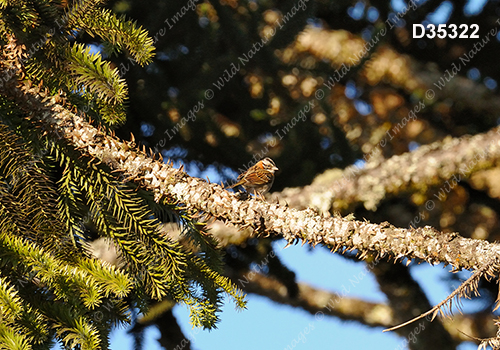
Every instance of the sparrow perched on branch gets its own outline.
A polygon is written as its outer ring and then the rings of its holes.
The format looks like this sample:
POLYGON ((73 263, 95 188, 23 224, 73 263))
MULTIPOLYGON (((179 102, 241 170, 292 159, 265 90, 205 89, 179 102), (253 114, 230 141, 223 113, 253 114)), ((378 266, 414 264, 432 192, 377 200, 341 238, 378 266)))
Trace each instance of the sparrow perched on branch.
POLYGON ((279 170, 272 159, 266 157, 258 162, 247 170, 239 175, 237 179, 237 182, 229 187, 227 188, 233 188, 239 186, 243 186, 246 191, 258 195, 262 196, 269 191, 274 181, 274 172, 279 170))

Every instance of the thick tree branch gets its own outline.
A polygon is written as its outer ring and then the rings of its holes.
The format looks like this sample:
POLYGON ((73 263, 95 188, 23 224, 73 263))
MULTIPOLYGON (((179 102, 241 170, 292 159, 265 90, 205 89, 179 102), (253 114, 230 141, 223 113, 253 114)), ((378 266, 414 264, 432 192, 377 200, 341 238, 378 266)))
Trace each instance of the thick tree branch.
MULTIPOLYGON (((413 279, 408 268, 402 264, 392 264, 388 262, 382 261, 371 269, 376 278, 381 290, 387 297, 389 305, 393 311, 396 321, 394 324, 398 324, 426 311, 431 308, 430 304, 427 297, 418 283, 413 279)), ((410 337, 417 324, 423 326, 419 329, 420 335, 408 346, 413 350, 437 348, 450 350, 455 349, 455 345, 451 337, 440 320, 431 324, 425 324, 428 322, 420 322, 400 329, 404 337, 410 337)))
POLYGON ((335 293, 312 287, 305 283, 298 283, 299 292, 296 298, 292 298, 288 295, 286 286, 275 278, 271 278, 260 273, 252 271, 241 271, 237 272, 230 268, 226 268, 226 275, 230 277, 237 285, 247 292, 264 296, 278 303, 295 307, 299 307, 313 315, 324 315, 337 317, 346 320, 354 320, 371 327, 386 327, 387 325, 394 324, 394 317, 391 308, 387 305, 365 301, 355 298, 346 296, 350 292, 346 289, 335 293))
MULTIPOLYGON (((382 198, 405 191, 419 192, 437 184, 445 185, 448 179, 452 185, 460 178, 464 179, 479 169, 492 167, 497 164, 498 154, 484 153, 492 150, 498 153, 497 141, 499 137, 491 132, 483 140, 467 137, 459 139, 448 139, 422 147, 415 152, 392 158, 385 162, 368 164, 364 170, 352 165, 344 170, 330 170, 319 176, 312 185, 301 188, 286 189, 279 195, 280 201, 298 209, 312 207, 321 211, 340 210, 348 210, 361 201, 367 209, 374 211, 382 198), (483 147, 491 141, 494 149, 483 147), (469 169, 469 163, 475 166, 469 169)), ((500 101, 494 98, 488 88, 457 75, 443 86, 437 86, 444 73, 422 65, 408 57, 398 53, 386 45, 372 46, 383 41, 385 34, 384 30, 374 36, 379 39, 369 43, 359 37, 342 30, 328 30, 309 27, 300 34, 291 46, 293 54, 290 59, 302 60, 304 55, 311 55, 321 60, 328 59, 340 72, 342 64, 352 67, 363 62, 357 58, 370 51, 369 62, 362 67, 362 74, 372 86, 382 81, 389 81, 393 86, 400 87, 412 93, 418 90, 424 91, 433 87, 439 99, 450 98, 479 113, 495 116, 500 109, 500 101)), ((403 120, 394 130, 398 131, 407 125, 403 120)), ((372 149, 371 154, 378 153, 372 149)))
MULTIPOLYGON (((266 297, 280 304, 300 308, 308 312, 312 315, 323 315, 335 317, 345 320, 354 320, 369 327, 387 327, 398 322, 391 307, 385 304, 370 302, 347 296, 347 292, 342 290, 335 292, 319 289, 302 282, 298 283, 299 293, 296 298, 290 298, 287 293, 285 285, 277 280, 254 271, 241 271, 237 272, 231 269, 226 269, 226 274, 246 292, 266 297)), ((449 318, 442 319, 443 325, 456 343, 472 340, 458 330, 478 338, 492 337, 497 330, 491 320, 491 314, 487 313, 456 315, 453 319, 449 318)), ((397 330, 400 335, 404 335, 401 330, 397 330)))
MULTIPOLYGON (((194 212, 201 211, 209 217, 215 218, 242 228, 252 227, 258 235, 280 235, 291 244, 299 241, 313 245, 323 244, 334 250, 343 249, 358 250, 362 257, 369 253, 374 253, 379 257, 422 259, 434 264, 442 262, 452 265, 456 268, 476 269, 487 265, 496 264, 500 251, 500 245, 480 240, 466 239, 455 233, 442 233, 430 227, 412 229, 396 228, 388 223, 378 224, 335 217, 321 216, 311 209, 301 211, 277 204, 268 203, 257 199, 239 200, 236 195, 225 190, 217 184, 211 184, 201 179, 190 177, 183 171, 150 157, 143 152, 132 149, 129 144, 108 135, 92 126, 82 118, 56 102, 54 98, 41 98, 39 88, 20 85, 10 69, 14 68, 16 47, 12 43, 7 47, 14 61, 2 60, 0 77, 3 81, 0 91, 25 109, 27 114, 40 121, 48 133, 59 135, 82 152, 100 160, 114 170, 123 172, 129 180, 134 180, 143 187, 153 192, 159 201, 163 196, 172 201, 178 201, 194 212)), ((490 144, 478 143, 478 147, 488 146, 488 154, 496 154, 499 146, 497 141, 490 144)), ((430 160, 446 162, 437 151, 430 160)), ((398 179, 398 185, 403 186, 407 178, 398 179)))
POLYGON ((329 170, 320 176, 310 185, 300 189, 291 188, 283 190, 278 196, 280 202, 287 203, 292 207, 299 209, 314 207, 322 212, 346 208, 361 201, 368 210, 375 210, 382 199, 404 192, 418 192, 425 191, 428 187, 440 185, 453 189, 457 183, 466 179, 479 170, 491 168, 500 164, 500 128, 496 128, 486 133, 472 136, 467 135, 460 138, 450 138, 427 145, 422 146, 415 151, 392 157, 382 162, 368 162, 363 170, 354 165, 347 168, 343 171, 335 170, 329 170))
MULTIPOLYGON (((497 275, 499 268, 500 245, 484 241, 464 238, 456 233, 442 233, 430 227, 412 229, 396 228, 388 223, 376 224, 339 217, 321 216, 311 209, 301 211, 284 206, 255 199, 241 200, 220 186, 188 175, 180 169, 173 168, 171 164, 159 161, 136 149, 129 143, 117 139, 95 128, 81 117, 57 102, 57 97, 48 96, 37 87, 26 86, 18 82, 17 76, 22 76, 21 49, 12 42, 4 48, 4 57, 0 61, 1 93, 24 109, 28 118, 38 120, 44 132, 63 139, 86 155, 96 158, 113 170, 121 172, 127 177, 124 181, 135 181, 142 187, 152 192, 157 200, 164 198, 169 202, 182 203, 188 211, 201 213, 207 219, 217 219, 240 228, 252 228, 257 235, 274 235, 283 237, 291 244, 299 241, 313 245, 322 244, 334 250, 357 250, 361 258, 372 253, 376 259, 381 257, 396 258, 421 259, 433 264, 443 262, 459 269, 465 268, 486 271, 489 276, 497 275)), ((486 155, 495 154, 499 146, 497 140, 489 143, 477 136, 472 143, 487 150, 486 155)), ((447 159, 442 158, 436 148, 432 159, 446 163, 447 159)), ((404 176, 397 178, 397 186, 403 186, 409 179, 404 176)), ((457 145, 452 142, 445 147, 445 151, 457 145)), ((451 172, 442 162, 441 167, 451 172)), ((484 157, 490 161, 494 158, 484 157)), ((471 168, 477 167, 476 162, 471 168)))
MULTIPOLYGON (((361 259, 368 254, 376 257, 421 259, 433 264, 441 262, 452 265, 457 269, 475 269, 496 277, 499 269, 500 245, 484 241, 464 238, 455 233, 442 233, 430 227, 411 229, 397 228, 387 223, 375 224, 338 217, 320 216, 313 209, 298 210, 282 205, 269 203, 255 199, 241 200, 217 184, 211 184, 197 178, 190 177, 180 169, 173 168, 171 164, 159 161, 138 150, 130 143, 124 142, 97 129, 81 117, 60 104, 61 98, 50 96, 39 88, 19 83, 18 77, 23 76, 22 49, 13 40, 3 49, 3 56, 0 60, 0 92, 23 109, 27 118, 38 121, 43 132, 64 140, 85 154, 98 160, 126 176, 125 181, 134 181, 154 194, 157 200, 165 199, 169 202, 182 203, 188 211, 204 215, 206 219, 217 219, 240 228, 252 228, 257 235, 273 235, 282 236, 291 244, 299 241, 313 245, 322 244, 334 250, 357 250, 361 259)), ((460 152, 459 142, 453 140, 439 147, 435 145, 423 153, 429 164, 440 163, 424 172, 412 171, 413 176, 395 176, 392 181, 398 181, 390 187, 386 184, 385 188, 397 189, 407 183, 418 185, 421 181, 418 177, 431 178, 428 174, 452 174, 464 163, 468 165, 468 173, 496 162, 498 155, 499 143, 494 131, 472 137, 468 149, 483 150, 484 157, 469 158, 471 151, 463 153, 451 163, 440 152, 452 150, 460 152)), ((403 169, 402 165, 414 166, 419 163, 411 159, 417 152, 396 158, 402 161, 397 167, 386 165, 390 169, 403 169)), ((395 175, 385 173, 379 168, 366 169, 380 175, 372 181, 377 181, 385 175, 395 175)), ((359 187, 356 192, 364 192, 359 187)), ((384 164, 391 164, 391 160, 384 164)))

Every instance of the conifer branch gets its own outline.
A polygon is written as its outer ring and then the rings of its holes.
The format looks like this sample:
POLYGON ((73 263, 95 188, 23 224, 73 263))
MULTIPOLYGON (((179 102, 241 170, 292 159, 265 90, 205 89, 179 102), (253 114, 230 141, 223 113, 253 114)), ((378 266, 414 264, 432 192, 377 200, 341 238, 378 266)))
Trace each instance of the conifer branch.
POLYGON ((463 297, 470 298, 472 294, 479 295, 478 290, 478 285, 480 280, 483 276, 487 276, 489 278, 497 276, 499 270, 498 263, 493 261, 491 265, 486 265, 474 271, 472 275, 453 292, 441 302, 426 312, 410 320, 396 326, 384 330, 384 332, 396 330, 410 324, 427 316, 432 315, 430 321, 434 320, 439 313, 444 316, 445 314, 444 307, 448 306, 449 311, 451 314, 452 304, 455 297, 458 300, 463 297))
MULTIPOLYGON (((52 330, 51 339, 54 335, 67 345, 93 349, 106 346, 110 322, 124 322, 127 308, 139 306, 143 312, 148 298, 159 299, 168 296, 174 300, 189 305, 193 314, 193 324, 210 328, 216 324, 222 304, 222 292, 234 297, 237 307, 244 307, 245 301, 239 289, 212 267, 220 264, 220 255, 211 254, 208 260, 203 254, 196 256, 158 230, 159 222, 145 200, 136 193, 137 186, 109 173, 110 167, 92 155, 75 149, 75 144, 68 144, 62 129, 57 130, 37 119, 36 115, 46 106, 55 104, 73 115, 75 105, 67 101, 62 92, 55 95, 40 81, 34 86, 26 67, 31 60, 24 47, 10 34, 3 38, 10 42, 0 50, 0 71, 4 73, 0 81, 3 106, 8 105, 15 111, 16 119, 10 117, 1 120, 10 127, 1 126, 0 133, 10 136, 13 123, 30 127, 37 126, 36 132, 18 132, 35 144, 43 144, 50 154, 39 163, 44 166, 59 162, 63 173, 59 185, 62 193, 57 193, 55 184, 49 183, 46 188, 54 192, 50 203, 44 207, 39 203, 32 203, 24 209, 9 188, 9 182, 0 177, 2 200, 11 199, 10 203, 0 206, 0 242, 3 261, 11 263, 1 270, 9 269, 8 274, 23 277, 31 270, 37 273, 36 281, 30 281, 32 290, 41 291, 33 296, 23 293, 23 299, 34 299, 34 305, 44 315, 49 315, 44 323, 52 330), (95 233, 111 238, 118 245, 128 264, 127 276, 123 276, 123 269, 106 268, 85 256, 82 245, 95 233), (63 225, 46 227, 48 239, 31 228, 37 224, 58 223, 60 218, 64 218, 63 225), (47 308, 44 298, 69 303, 71 308, 47 308), (39 221, 23 223, 28 218, 45 213, 47 209, 52 209, 52 217, 43 216, 39 221), (106 316, 95 323, 88 319, 90 309, 106 316), (23 236, 34 230, 33 241, 40 240, 46 251, 23 236), (139 301, 134 305, 135 301, 124 303, 124 297, 138 296, 139 301), (53 242, 61 241, 71 249, 59 249, 53 242), (18 98, 24 99, 23 106, 12 104, 18 98), (18 267, 12 262, 22 260, 18 267), (106 312, 101 309, 106 302, 106 312), (17 220, 9 220, 18 214, 17 220)), ((102 87, 116 71, 107 70, 109 64, 92 55, 76 42, 65 61, 76 63, 76 83, 85 85, 98 94, 102 87)), ((0 148, 0 170, 6 170, 5 178, 9 177, 30 153, 23 150, 7 137, 0 148)), ((20 197, 50 199, 52 194, 41 186, 19 188, 20 197)), ((183 220, 192 223, 194 211, 187 212, 175 201, 172 207, 183 220)), ((111 90, 103 89, 101 99, 112 96, 111 104, 122 104, 124 96, 109 95, 109 91, 115 91, 120 87, 110 86, 111 90)), ((144 36, 145 32, 132 26, 129 36, 144 36)), ((40 174, 32 173, 25 181, 33 181, 40 174)), ((27 170, 37 169, 36 163, 27 170)), ((190 230, 193 238, 196 230, 190 230)))
MULTIPOLYGON (((8 64, 19 61, 20 51, 12 41, 4 51, 4 58, 0 63, 0 77, 4 82, 0 91, 23 108, 43 125, 47 133, 64 140, 85 154, 124 174, 129 182, 133 180, 141 187, 154 193, 155 200, 182 204, 187 212, 202 213, 206 216, 221 220, 241 228, 251 227, 257 235, 280 235, 291 244, 298 242, 324 245, 335 251, 356 249, 362 258, 367 254, 374 254, 376 259, 383 257, 395 259, 421 259, 433 264, 442 262, 453 266, 456 270, 473 269, 477 271, 472 280, 465 283, 459 290, 458 294, 463 297, 475 291, 477 280, 482 276, 497 277, 500 266, 500 245, 480 240, 463 238, 457 233, 444 233, 429 227, 404 229, 395 227, 387 223, 375 224, 338 217, 320 216, 313 209, 299 210, 254 199, 242 200, 218 185, 208 183, 200 179, 190 177, 180 169, 173 168, 172 164, 158 161, 128 144, 95 128, 81 117, 64 108, 53 96, 43 96, 39 88, 20 84, 11 72, 13 66, 20 70, 20 64, 8 64)), ((498 141, 489 145, 488 154, 497 155, 498 141)), ((193 317, 203 319, 206 315, 208 305, 193 317)))
MULTIPOLYGON (((351 250, 357 249, 362 256, 369 253, 374 253, 381 257, 421 259, 433 264, 441 262, 452 265, 457 269, 477 269, 495 260, 500 250, 500 245, 480 240, 463 238, 457 233, 444 233, 428 227, 406 229, 394 227, 388 223, 378 224, 337 217, 321 216, 311 209, 301 210, 292 209, 285 206, 252 199, 241 201, 234 194, 227 191, 217 184, 209 184, 204 180, 190 177, 183 171, 175 168, 169 163, 164 163, 153 159, 146 154, 130 147, 127 143, 107 135, 93 127, 81 117, 71 112, 58 103, 56 98, 48 97, 41 101, 37 87, 18 86, 17 82, 3 68, 0 75, 6 82, 0 90, 22 106, 30 106, 31 114, 46 126, 47 131, 64 139, 84 153, 106 164, 112 169, 122 171, 128 181, 132 180, 155 195, 157 201, 165 199, 174 203, 181 203, 189 210, 195 212, 199 211, 207 215, 242 228, 251 227, 259 235, 280 235, 291 244, 299 242, 315 245, 322 244, 335 251, 344 249, 351 250)), ((496 148, 490 152, 496 152, 496 148)))

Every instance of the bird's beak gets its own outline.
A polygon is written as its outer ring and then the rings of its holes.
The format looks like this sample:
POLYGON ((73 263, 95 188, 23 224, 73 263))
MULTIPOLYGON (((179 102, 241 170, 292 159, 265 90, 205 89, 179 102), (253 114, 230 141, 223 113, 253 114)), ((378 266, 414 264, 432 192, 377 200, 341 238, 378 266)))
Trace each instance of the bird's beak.
POLYGON ((275 166, 273 166, 272 170, 274 171, 278 171, 280 169, 275 166))

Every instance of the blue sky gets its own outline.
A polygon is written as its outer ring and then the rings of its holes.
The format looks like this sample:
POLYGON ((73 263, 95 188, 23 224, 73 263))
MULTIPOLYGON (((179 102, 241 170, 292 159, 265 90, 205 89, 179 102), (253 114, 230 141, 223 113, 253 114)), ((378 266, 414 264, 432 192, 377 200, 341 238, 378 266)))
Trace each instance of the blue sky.
MULTIPOLYGON (((374 349, 404 349, 404 339, 393 333, 382 333, 382 328, 368 328, 356 322, 346 322, 329 316, 319 320, 303 310, 275 303, 264 297, 248 295, 248 310, 236 311, 232 302, 227 302, 221 315, 222 320, 217 329, 211 331, 193 330, 189 323, 188 310, 179 304, 174 310, 183 331, 192 341, 193 349, 210 349, 231 350, 236 348, 241 350, 252 349, 293 349, 310 349, 314 348, 357 349, 367 348, 374 349)), ((282 249, 283 243, 279 241, 274 243, 274 249, 285 264, 296 272, 298 280, 333 292, 341 290, 343 285, 352 285, 350 281, 363 270, 363 264, 350 261, 321 247, 317 247, 311 250, 299 245, 282 249)), ((411 267, 412 274, 421 284, 432 304, 437 304, 452 291, 452 287, 442 280, 449 274, 448 269, 441 266, 432 267, 426 263, 411 267)), ((385 295, 379 291, 373 276, 369 274, 350 290, 349 297, 356 297, 375 302, 385 302, 385 295)), ((114 332, 111 349, 122 350, 131 350, 132 339, 127 335, 125 329, 114 332)), ((150 327, 145 338, 147 339, 145 350, 157 350, 161 349, 154 340, 159 337, 159 333, 154 327, 150 327)), ((470 342, 461 346, 460 350, 478 349, 470 342)), ((465 301, 466 309, 469 302, 465 301)))

